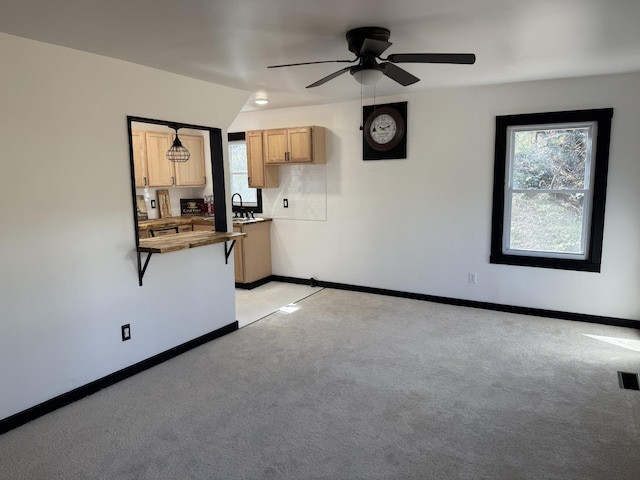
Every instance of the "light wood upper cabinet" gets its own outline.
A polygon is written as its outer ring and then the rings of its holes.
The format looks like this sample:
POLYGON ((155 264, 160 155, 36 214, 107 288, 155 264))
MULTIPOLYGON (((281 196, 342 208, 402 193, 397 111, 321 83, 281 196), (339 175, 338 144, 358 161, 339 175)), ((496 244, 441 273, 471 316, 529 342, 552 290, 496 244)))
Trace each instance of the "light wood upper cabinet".
POLYGON ((263 133, 264 155, 264 160, 265 164, 319 163, 326 163, 326 147, 325 128, 314 126, 312 127, 303 127, 280 129, 265 130, 263 133))
POLYGON ((137 187, 143 188, 148 186, 147 169, 147 163, 145 149, 145 135, 144 131, 132 131, 132 145, 134 165, 135 185, 137 187))
POLYGON ((287 133, 286 129, 279 129, 277 130, 273 129, 263 131, 264 145, 264 159, 265 163, 285 163, 285 161, 288 146, 287 143, 287 133))
POLYGON ((166 153, 173 143, 172 135, 168 133, 147 131, 145 132, 147 160, 147 166, 149 185, 151 187, 171 187, 175 186, 175 173, 173 163, 166 158, 166 153))
POLYGON ((287 129, 287 134, 289 158, 288 161, 292 163, 298 163, 302 162, 307 163, 314 161, 312 145, 313 145, 313 131, 311 127, 306 127, 302 128, 287 129))
POLYGON ((202 136, 188 135, 178 135, 183 145, 190 153, 190 159, 186 162, 178 162, 174 163, 175 173, 175 186, 189 186, 198 187, 206 185, 205 157, 204 154, 204 139, 202 136))
POLYGON ((279 181, 278 170, 278 166, 269 166, 265 165, 263 147, 263 131, 248 131, 245 136, 247 153, 248 179, 249 188, 269 188, 278 187, 279 181))
POLYGON ((147 131, 143 133, 146 165, 140 169, 145 172, 147 184, 144 184, 144 179, 139 185, 138 174, 138 166, 135 159, 135 150, 136 138, 132 133, 134 149, 134 160, 136 172, 136 186, 143 187, 197 187, 206 185, 206 177, 204 153, 204 137, 192 135, 179 135, 180 140, 190 153, 190 159, 186 162, 172 162, 167 159, 166 153, 172 145, 175 134, 162 132, 147 131))

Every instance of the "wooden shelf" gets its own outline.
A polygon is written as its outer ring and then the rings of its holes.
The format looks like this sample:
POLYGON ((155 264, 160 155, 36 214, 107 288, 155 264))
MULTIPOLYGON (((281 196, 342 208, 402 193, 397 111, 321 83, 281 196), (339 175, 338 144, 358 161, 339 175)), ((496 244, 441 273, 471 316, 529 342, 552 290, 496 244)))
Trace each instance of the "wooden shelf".
POLYGON ((225 263, 227 263, 237 239, 247 236, 247 233, 201 231, 195 231, 145 239, 141 239, 137 248, 138 263, 139 285, 142 286, 142 281, 151 257, 153 253, 166 253, 220 243, 225 243, 225 263), (143 267, 140 256, 141 251, 148 254, 143 267), (226 247, 228 241, 232 241, 230 247, 226 247))
POLYGON ((139 252, 158 253, 165 253, 219 243, 230 241, 246 235, 241 233, 205 231, 195 231, 145 239, 141 239, 138 249, 139 252))

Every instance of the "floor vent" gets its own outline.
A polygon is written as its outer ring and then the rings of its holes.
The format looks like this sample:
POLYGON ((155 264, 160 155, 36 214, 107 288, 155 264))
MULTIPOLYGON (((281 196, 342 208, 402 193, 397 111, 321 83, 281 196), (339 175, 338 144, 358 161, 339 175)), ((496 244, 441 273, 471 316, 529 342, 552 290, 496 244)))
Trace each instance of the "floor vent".
POLYGON ((637 373, 633 373, 625 372, 618 371, 618 376, 620 388, 625 389, 636 390, 640 390, 640 386, 639 377, 637 373))

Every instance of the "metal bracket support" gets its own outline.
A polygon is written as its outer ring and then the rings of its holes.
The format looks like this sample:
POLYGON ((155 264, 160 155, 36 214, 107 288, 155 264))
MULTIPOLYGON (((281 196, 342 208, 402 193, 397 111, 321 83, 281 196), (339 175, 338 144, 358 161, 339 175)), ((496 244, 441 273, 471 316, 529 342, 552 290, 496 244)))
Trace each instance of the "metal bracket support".
MULTIPOLYGON (((141 256, 141 252, 137 251, 138 274, 139 282, 139 286, 143 286, 143 278, 149 263, 151 257, 153 252, 148 252, 148 253, 143 266, 141 256)), ((228 259, 231 254, 236 243, 236 240, 232 240, 230 244, 226 241, 224 242, 225 248, 225 264, 228 264, 228 259)))
POLYGON ((228 264, 228 259, 231 253, 232 252, 236 242, 236 240, 233 240, 231 243, 230 247, 228 249, 228 242, 225 242, 225 264, 228 264))
POLYGON ((144 267, 143 265, 142 267, 141 256, 140 252, 137 252, 138 264, 139 286, 143 286, 143 278, 153 252, 149 252, 144 263, 144 267))

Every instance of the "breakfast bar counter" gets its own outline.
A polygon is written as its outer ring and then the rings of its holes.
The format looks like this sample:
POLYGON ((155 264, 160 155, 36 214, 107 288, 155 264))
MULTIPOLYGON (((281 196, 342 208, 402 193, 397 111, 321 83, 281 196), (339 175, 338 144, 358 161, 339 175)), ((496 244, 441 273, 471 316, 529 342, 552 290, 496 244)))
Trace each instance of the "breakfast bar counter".
POLYGON ((188 232, 151 238, 141 239, 138 248, 138 252, 159 253, 165 253, 202 246, 231 241, 247 235, 243 233, 204 231, 197 231, 195 232, 188 232))

